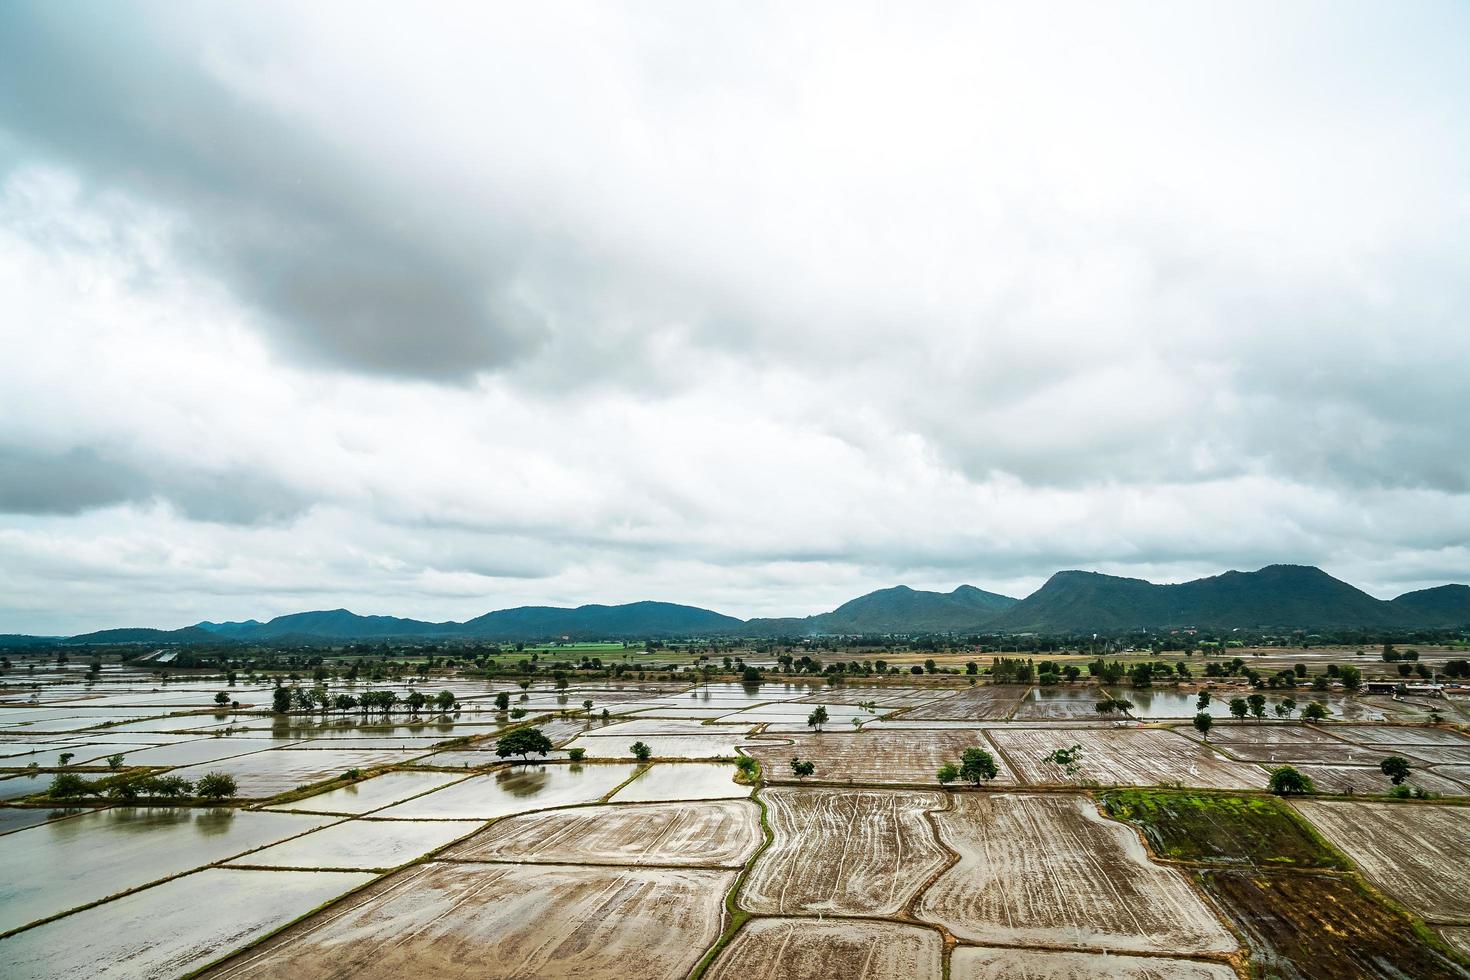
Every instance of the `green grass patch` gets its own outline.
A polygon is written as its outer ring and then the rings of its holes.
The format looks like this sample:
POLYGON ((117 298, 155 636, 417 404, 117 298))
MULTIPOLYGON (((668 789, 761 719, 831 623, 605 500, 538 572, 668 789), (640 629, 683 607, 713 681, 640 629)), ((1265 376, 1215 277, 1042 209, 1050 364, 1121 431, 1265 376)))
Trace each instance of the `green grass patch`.
POLYGON ((1285 804, 1271 797, 1144 789, 1107 792, 1102 801, 1107 815, 1136 825, 1159 857, 1172 860, 1244 867, 1344 868, 1341 856, 1285 804))

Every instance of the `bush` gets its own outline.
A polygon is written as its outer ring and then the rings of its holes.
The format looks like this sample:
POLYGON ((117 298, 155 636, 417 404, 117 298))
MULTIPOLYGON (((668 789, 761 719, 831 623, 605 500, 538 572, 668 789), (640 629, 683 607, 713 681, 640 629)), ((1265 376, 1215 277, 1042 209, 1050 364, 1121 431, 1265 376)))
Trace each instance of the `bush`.
POLYGON ((947 785, 955 781, 959 778, 960 772, 959 767, 952 763, 947 763, 939 768, 937 775, 938 782, 942 785, 947 785))
POLYGON ((198 780, 195 789, 196 795, 205 799, 224 799, 233 797, 237 791, 237 784, 235 778, 223 772, 213 772, 205 775, 198 780))
POLYGON ((582 762, 585 756, 585 748, 578 747, 568 749, 568 755, 571 762, 582 762))
POLYGON ((73 773, 62 773, 55 776, 48 790, 48 795, 55 799, 73 799, 88 795, 92 792, 92 784, 82 777, 73 773))
POLYGON ((630 746, 629 752, 639 761, 646 761, 651 758, 652 750, 647 744, 641 741, 637 741, 630 746))

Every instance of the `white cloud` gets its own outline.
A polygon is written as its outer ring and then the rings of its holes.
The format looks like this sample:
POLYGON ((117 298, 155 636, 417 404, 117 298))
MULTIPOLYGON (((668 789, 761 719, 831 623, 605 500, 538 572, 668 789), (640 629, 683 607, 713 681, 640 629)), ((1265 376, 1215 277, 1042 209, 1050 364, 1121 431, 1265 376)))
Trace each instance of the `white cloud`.
POLYGON ((436 8, 433 16, 329 5, 156 7, 107 32, 78 10, 13 5, 0 17, 0 224, 0 508, 0 629, 36 631, 267 615, 316 605, 449 619, 517 603, 671 599, 747 616, 817 612, 873 586, 976 584, 1021 594, 1062 566, 1172 579, 1276 561, 1314 562, 1381 595, 1465 575, 1470 523, 1464 376, 1470 364, 1466 93, 1462 10, 1276 7, 942 8, 890 17, 838 7, 436 8))

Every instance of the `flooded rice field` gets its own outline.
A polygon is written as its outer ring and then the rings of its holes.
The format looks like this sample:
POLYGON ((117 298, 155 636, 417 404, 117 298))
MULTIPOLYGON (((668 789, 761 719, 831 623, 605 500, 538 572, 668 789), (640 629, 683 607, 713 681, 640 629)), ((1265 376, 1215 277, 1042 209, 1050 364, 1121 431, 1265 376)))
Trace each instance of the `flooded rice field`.
MULTIPOLYGON (((432 679, 420 689, 457 695, 453 711, 271 714, 269 685, 239 685, 221 709, 216 683, 132 683, 83 684, 68 670, 50 687, 0 693, 0 976, 28 978, 327 977, 649 977, 772 980, 803 977, 1106 980, 1225 980, 1249 969, 1289 976, 1431 977, 1470 977, 1470 962, 1456 959, 1470 941, 1470 874, 1461 853, 1470 830, 1470 739, 1449 729, 1384 722, 1402 711, 1332 693, 1333 719, 1321 725, 1228 719, 1228 694, 1215 694, 1208 742, 1190 726, 1196 695, 1171 689, 1109 691, 1134 702, 1133 718, 1098 716, 1096 685, 999 686, 939 678, 871 684, 532 684, 432 679), (170 775, 194 782, 217 772, 235 781, 223 798, 131 799, 108 788, 170 775), (1325 792, 1355 795, 1283 805, 1264 793, 1269 766, 1293 763, 1325 792), (972 748, 991 754, 997 778, 940 786, 936 773, 972 748), (1392 753, 1411 762, 1407 784, 1445 799, 1395 801, 1378 763, 1392 753), (533 726, 554 746, 546 754, 499 756, 498 739, 533 726), (91 796, 50 797, 58 776, 95 782, 91 796), (1417 931, 1405 915, 1417 916, 1445 938, 1417 931), (808 720, 818 706, 828 718, 820 732, 808 720), (1069 765, 1046 757, 1076 746, 1069 765), (522 717, 494 704, 502 691, 522 717)), ((415 690, 398 682, 342 686, 342 690, 415 690)))

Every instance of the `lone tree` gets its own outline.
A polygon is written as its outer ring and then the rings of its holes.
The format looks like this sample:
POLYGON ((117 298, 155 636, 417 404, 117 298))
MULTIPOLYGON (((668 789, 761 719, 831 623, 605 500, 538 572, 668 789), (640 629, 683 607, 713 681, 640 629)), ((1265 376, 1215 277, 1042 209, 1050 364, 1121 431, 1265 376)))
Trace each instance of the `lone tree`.
POLYGON ((1380 762, 1380 770, 1385 776, 1389 777, 1393 785, 1398 786, 1409 776, 1411 768, 1409 761, 1403 757, 1395 755, 1389 755, 1380 762))
POLYGON ((1280 796, 1297 795, 1303 795, 1315 793, 1315 787, 1311 779, 1292 766, 1283 766, 1272 770, 1268 784, 1268 789, 1273 793, 1280 796))
POLYGON ((510 693, 503 691, 496 694, 494 704, 499 711, 504 711, 508 710, 510 703, 510 693))
POLYGON ((630 747, 631 754, 639 761, 646 761, 650 759, 652 754, 651 747, 640 740, 633 743, 630 747))
POLYGON ((444 690, 439 692, 435 699, 436 706, 441 713, 447 713, 455 709, 458 703, 456 695, 452 691, 444 690))
POLYGON ((742 686, 758 686, 763 683, 763 677, 759 669, 753 666, 746 666, 742 672, 741 680, 742 686))
POLYGON ((1231 715, 1238 719, 1244 719, 1249 711, 1249 705, 1245 699, 1241 698, 1232 698, 1229 703, 1229 708, 1231 715))
POLYGON ((1201 711, 1194 716, 1193 722, 1193 726, 1203 737, 1206 742, 1208 741, 1209 733, 1214 721, 1209 713, 1201 711))
POLYGON ((220 692, 215 695, 214 700, 217 705, 224 706, 229 704, 231 700, 230 696, 225 692, 220 692))
POLYGON ((947 763, 939 768, 937 772, 937 779, 941 785, 947 785, 957 780, 960 776, 960 768, 956 765, 952 763, 947 763))
POLYGON ((1211 693, 1207 690, 1201 690, 1198 694, 1196 702, 1197 710, 1201 712, 1208 708, 1211 701, 1211 693))
POLYGON ((826 707, 819 705, 808 715, 807 724, 811 727, 820 732, 823 726, 828 720, 828 713, 826 707))
POLYGON ((963 753, 959 771, 960 776, 978 786, 982 780, 987 781, 995 779, 999 772, 994 758, 987 751, 977 748, 968 748, 963 753))
POLYGON ((1343 688, 1350 693, 1356 693, 1361 689, 1362 681, 1362 674, 1360 669, 1354 666, 1342 666, 1339 675, 1343 688))
POLYGON ((802 760, 794 756, 790 762, 790 766, 794 775, 801 781, 805 778, 814 774, 815 770, 815 764, 809 760, 802 760))
POLYGON ((1119 711, 1126 716, 1130 713, 1134 705, 1130 700, 1108 697, 1098 702, 1095 706, 1096 711, 1106 716, 1119 711))
POLYGON ((237 784, 235 778, 223 772, 212 772, 200 777, 195 786, 195 792, 198 797, 205 799, 226 799, 234 796, 237 791, 237 784))
POLYGON ((528 727, 511 731, 497 740, 495 751, 498 757, 503 758, 519 755, 523 763, 529 761, 529 755, 533 753, 544 756, 552 750, 552 741, 538 727, 528 727))
POLYGON ((1312 701, 1302 708, 1300 713, 1303 720, 1308 721, 1317 721, 1322 720, 1328 717, 1330 713, 1328 708, 1322 703, 1317 701, 1312 701))

